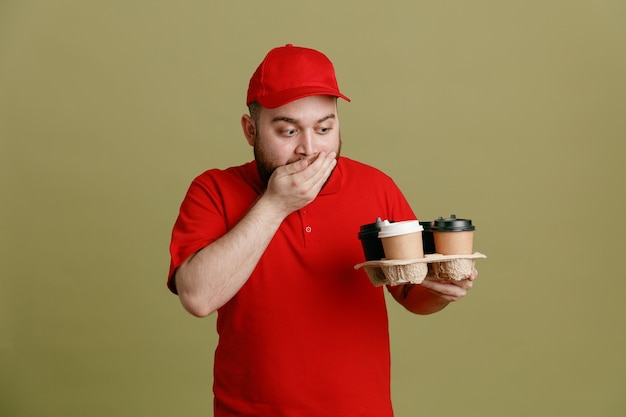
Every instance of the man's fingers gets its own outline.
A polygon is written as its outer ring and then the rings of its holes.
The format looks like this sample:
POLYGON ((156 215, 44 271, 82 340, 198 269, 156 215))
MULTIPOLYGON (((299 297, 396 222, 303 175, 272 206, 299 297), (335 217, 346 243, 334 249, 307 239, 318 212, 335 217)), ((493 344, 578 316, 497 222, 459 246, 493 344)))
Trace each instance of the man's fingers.
POLYGON ((336 156, 335 152, 327 153, 323 152, 315 156, 307 159, 302 159, 277 169, 283 171, 283 174, 290 175, 303 174, 301 182, 306 182, 312 180, 315 184, 321 179, 325 181, 333 167, 336 156))
POLYGON ((321 155, 316 159, 311 167, 312 169, 315 165, 320 164, 320 167, 314 167, 318 169, 312 178, 311 176, 312 186, 317 187, 319 191, 326 182, 330 176, 336 163, 336 154, 333 152, 330 153, 325 155, 321 155))
POLYGON ((450 301, 456 301, 465 296, 471 287, 471 282, 464 280, 465 282, 444 281, 436 280, 423 280, 422 285, 440 297, 450 301))
POLYGON ((302 159, 283 166, 276 169, 280 175, 281 171, 284 175, 291 175, 296 174, 306 169, 309 165, 307 160, 302 159))

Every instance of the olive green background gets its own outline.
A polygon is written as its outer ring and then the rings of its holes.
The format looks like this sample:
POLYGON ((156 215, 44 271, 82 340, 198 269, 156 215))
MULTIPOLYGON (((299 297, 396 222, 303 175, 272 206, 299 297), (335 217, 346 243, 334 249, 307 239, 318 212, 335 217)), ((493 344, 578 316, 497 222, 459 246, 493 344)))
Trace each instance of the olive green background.
POLYGON ((238 127, 249 77, 269 49, 289 42, 322 50, 334 61, 341 88, 353 101, 339 104, 345 155, 377 166, 393 176, 422 220, 455 214, 472 219, 477 227, 475 248, 489 256, 476 262, 481 274, 469 296, 435 316, 411 316, 390 300, 394 400, 397 416, 622 416, 626 414, 626 318, 624 258, 624 163, 626 131, 626 5, 620 1, 407 1, 228 2, 120 0, 94 2, 4 0, 0 2, 0 131, 1 145, 0 416, 211 416, 211 378, 215 316, 199 320, 188 315, 165 287, 170 231, 191 178, 206 169, 243 163, 253 156, 238 127))

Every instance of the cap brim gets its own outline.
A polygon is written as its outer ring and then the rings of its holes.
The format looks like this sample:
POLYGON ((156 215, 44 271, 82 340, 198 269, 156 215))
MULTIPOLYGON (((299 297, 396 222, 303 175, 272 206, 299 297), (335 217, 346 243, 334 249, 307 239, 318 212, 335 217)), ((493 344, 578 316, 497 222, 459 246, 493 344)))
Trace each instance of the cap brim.
POLYGON ((267 95, 256 99, 264 108, 276 108, 284 105, 290 102, 306 97, 318 95, 324 95, 342 98, 348 102, 352 101, 350 99, 337 90, 316 86, 310 87, 299 87, 294 89, 284 90, 278 93, 267 95))

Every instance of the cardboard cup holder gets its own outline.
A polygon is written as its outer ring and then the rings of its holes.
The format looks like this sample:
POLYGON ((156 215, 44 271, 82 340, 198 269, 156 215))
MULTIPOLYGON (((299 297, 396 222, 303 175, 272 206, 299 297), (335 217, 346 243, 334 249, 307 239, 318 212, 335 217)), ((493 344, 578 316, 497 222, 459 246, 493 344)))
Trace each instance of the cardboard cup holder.
POLYGON ((468 278, 472 273, 476 259, 486 258, 486 255, 476 252, 472 254, 458 255, 427 254, 424 258, 405 260, 381 260, 364 262, 353 266, 357 270, 363 268, 371 282, 374 286, 407 284, 406 283, 418 284, 422 283, 424 279, 461 280, 468 278), (431 269, 427 265, 431 263, 431 269))

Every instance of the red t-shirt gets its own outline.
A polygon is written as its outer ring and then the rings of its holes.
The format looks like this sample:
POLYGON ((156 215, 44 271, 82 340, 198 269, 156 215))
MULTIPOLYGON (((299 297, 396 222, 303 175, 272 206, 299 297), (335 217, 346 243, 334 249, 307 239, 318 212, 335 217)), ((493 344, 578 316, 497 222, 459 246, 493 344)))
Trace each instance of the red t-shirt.
MULTIPOLYGON (((353 268, 365 259, 357 235, 361 225, 372 223, 379 217, 396 221, 415 219, 413 211, 391 178, 372 167, 341 157, 328 182, 313 202, 285 219, 249 279, 235 296, 218 311, 217 326, 219 338, 214 365, 215 416, 280 417, 368 416, 388 417, 393 415, 390 397, 390 358, 387 314, 383 290, 372 285, 363 271, 353 268)), ((223 170, 208 170, 193 181, 183 202, 172 235, 169 288, 175 292, 171 278, 176 268, 190 255, 217 239, 233 227, 263 191, 254 161, 244 165, 223 170)))

